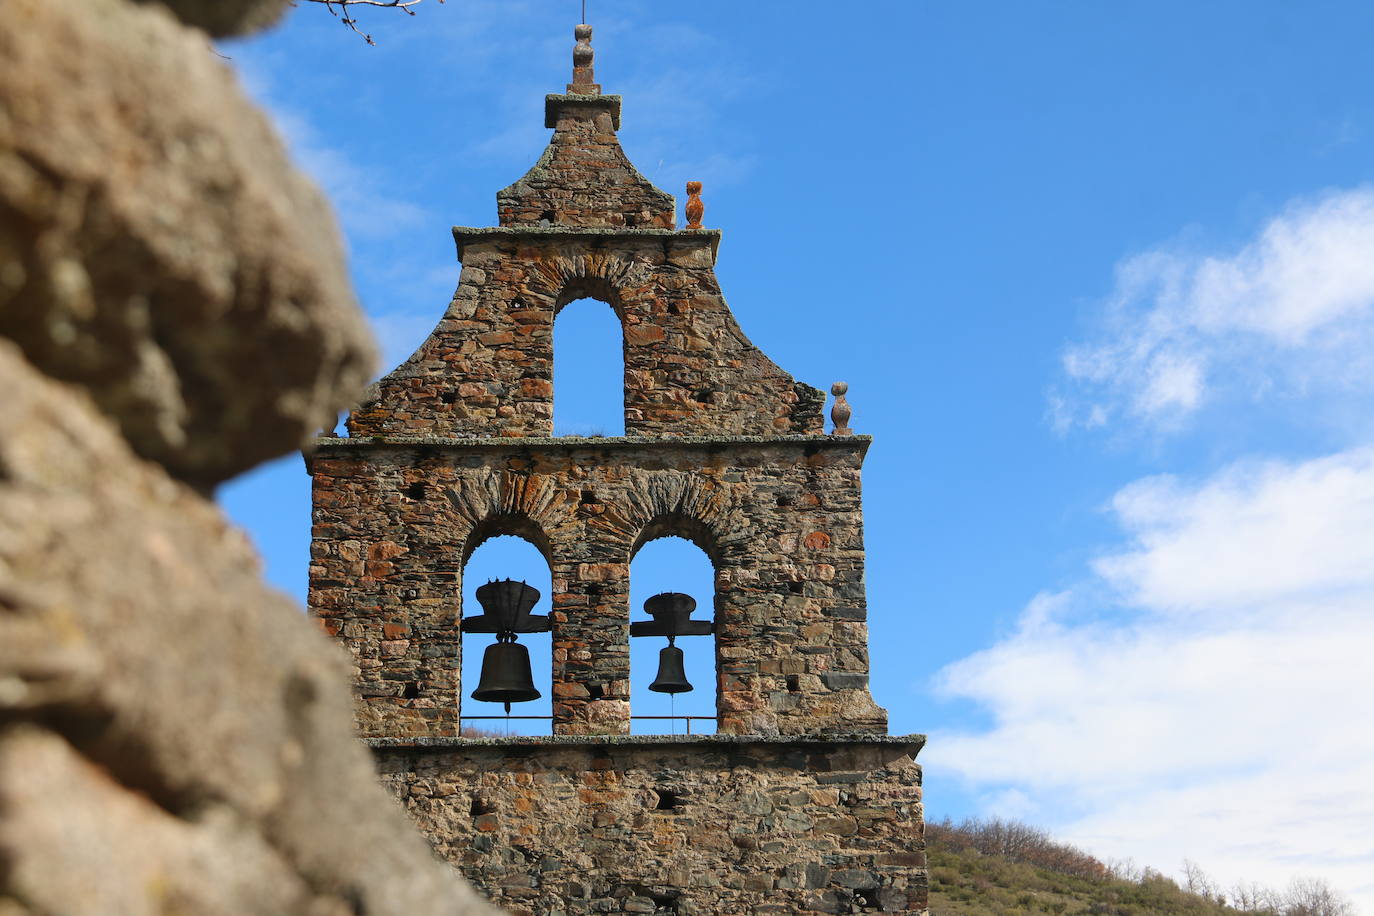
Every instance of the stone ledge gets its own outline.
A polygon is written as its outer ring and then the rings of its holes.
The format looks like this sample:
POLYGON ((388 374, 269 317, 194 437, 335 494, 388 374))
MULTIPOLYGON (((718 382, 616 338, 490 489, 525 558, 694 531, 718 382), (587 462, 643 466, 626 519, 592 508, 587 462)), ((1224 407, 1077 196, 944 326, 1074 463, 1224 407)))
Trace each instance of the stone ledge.
POLYGON ((549 94, 545 96, 545 127, 557 128, 558 108, 572 104, 608 109, 612 117, 613 130, 619 131, 621 124, 622 97, 618 95, 598 95, 571 93, 567 94, 549 94))
POLYGON ((860 448, 865 453, 872 441, 871 435, 710 436, 651 437, 645 436, 599 437, 564 436, 546 437, 472 437, 394 436, 318 437, 313 440, 315 450, 327 447, 365 448, 372 447, 406 447, 423 446, 457 448, 529 449, 625 448, 733 445, 783 445, 860 448))
POLYGON ((462 262, 465 248, 470 243, 506 238, 518 240, 539 238, 605 241, 626 241, 644 239, 676 240, 710 244, 713 265, 717 256, 722 234, 721 229, 676 229, 548 225, 544 226, 453 227, 452 231, 458 249, 458 260, 462 262))
POLYGON ((715 746, 798 746, 823 747, 841 745, 908 747, 913 749, 913 758, 924 746, 928 737, 922 733, 898 736, 854 733, 816 736, 802 735, 635 735, 595 736, 567 735, 515 736, 499 738, 422 737, 400 738, 363 738, 364 743, 376 751, 396 749, 445 751, 482 748, 505 748, 650 747, 663 745, 708 747, 715 746))
POLYGON ((318 437, 301 450, 309 473, 312 457, 402 449, 419 449, 467 454, 485 452, 565 454, 580 451, 638 449, 671 453, 676 452, 746 446, 781 446, 806 454, 821 450, 847 451, 858 455, 861 464, 872 442, 872 436, 797 435, 793 436, 646 437, 638 436, 612 437, 498 437, 468 438, 425 436, 396 436, 318 437))

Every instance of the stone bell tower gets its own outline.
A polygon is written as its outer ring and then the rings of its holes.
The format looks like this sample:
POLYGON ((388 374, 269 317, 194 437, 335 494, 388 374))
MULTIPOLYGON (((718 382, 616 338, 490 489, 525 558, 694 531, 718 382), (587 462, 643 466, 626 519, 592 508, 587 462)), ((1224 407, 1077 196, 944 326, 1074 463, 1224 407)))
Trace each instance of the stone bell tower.
POLYGON ((843 404, 834 412, 839 429, 824 433, 822 392, 792 378, 749 342, 726 304, 713 271, 721 231, 701 227, 700 186, 689 187, 688 228, 676 229, 675 201, 634 169, 618 143, 622 100, 594 82, 590 26, 578 25, 572 84, 545 102, 550 144, 525 176, 497 194, 499 227, 453 229, 463 270, 457 290, 434 331, 404 363, 376 383, 347 421, 348 437, 320 437, 307 461, 314 485, 310 610, 356 661, 357 724, 377 754, 380 772, 443 854, 496 902, 517 913, 924 913, 927 898, 917 753, 923 736, 887 737, 885 712, 869 696, 860 469, 870 438, 851 434, 843 404), (460 685, 460 621, 482 611, 461 606, 463 566, 483 540, 508 533, 537 546, 552 572, 552 663, 553 736, 492 739, 459 738, 460 707, 474 685, 460 685), (630 736, 630 646, 629 565, 642 545, 669 534, 687 538, 708 554, 714 575, 717 735, 630 736), (625 437, 553 437, 553 324, 561 307, 585 296, 609 303, 623 327, 625 437))

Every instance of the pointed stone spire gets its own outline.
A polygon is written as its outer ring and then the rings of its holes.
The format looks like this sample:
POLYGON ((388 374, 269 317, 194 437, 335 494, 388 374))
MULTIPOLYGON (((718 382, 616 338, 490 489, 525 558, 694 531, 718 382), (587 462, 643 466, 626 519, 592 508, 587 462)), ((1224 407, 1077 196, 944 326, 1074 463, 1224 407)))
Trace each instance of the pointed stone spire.
POLYGON ((593 71, 592 27, 584 22, 575 26, 576 45, 573 52, 573 78, 565 94, 545 96, 545 126, 555 130, 548 147, 528 173, 496 194, 501 227, 549 227, 675 229, 675 198, 650 183, 627 158, 615 133, 620 127, 621 96, 602 93, 593 71))
POLYGON ((591 45, 592 28, 589 24, 583 23, 575 26, 576 43, 573 53, 573 80, 567 87, 568 94, 589 95, 600 95, 600 86, 595 81, 593 63, 594 51, 591 45))

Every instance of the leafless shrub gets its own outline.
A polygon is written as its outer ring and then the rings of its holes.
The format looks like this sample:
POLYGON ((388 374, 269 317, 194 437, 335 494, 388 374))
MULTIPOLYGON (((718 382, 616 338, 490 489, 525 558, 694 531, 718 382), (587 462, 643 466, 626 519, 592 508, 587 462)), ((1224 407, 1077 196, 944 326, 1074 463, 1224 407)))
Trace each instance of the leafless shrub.
POLYGON ((1280 895, 1282 905, 1279 911, 1282 916, 1355 916, 1356 911, 1352 902, 1322 879, 1310 877, 1300 877, 1294 879, 1280 895))
POLYGON ((479 728, 465 725, 460 728, 460 737, 471 738, 499 738, 506 737, 505 733, 488 729, 479 728))
POLYGON ((1243 882, 1237 884, 1228 892, 1227 901, 1231 907, 1245 913, 1268 914, 1276 913, 1280 904, 1273 890, 1252 882, 1248 883, 1243 882))
POLYGON ((1226 904, 1226 894, 1216 882, 1196 863, 1189 859, 1184 859, 1183 865, 1184 877, 1183 887, 1187 892, 1211 902, 1226 904))
POLYGON ((1138 883, 1143 879, 1144 871, 1132 858, 1108 859, 1106 865, 1109 876, 1117 880, 1134 883, 1138 883))
POLYGON ((1284 889, 1278 890, 1251 882, 1242 882, 1235 885, 1228 891, 1224 891, 1192 861, 1184 860, 1185 885, 1187 889, 1216 902, 1228 905, 1236 911, 1261 916, 1355 916, 1356 911, 1352 902, 1322 879, 1309 877, 1296 878, 1284 889))
POLYGON ((968 819, 956 825, 948 819, 942 822, 927 825, 927 837, 933 842, 941 843, 953 848, 972 849, 982 854, 1000 856, 1010 861, 1027 864, 1078 877, 1104 878, 1109 876, 1109 871, 1104 863, 1073 846, 1052 840, 1045 831, 1016 821, 995 818, 991 819, 968 819))

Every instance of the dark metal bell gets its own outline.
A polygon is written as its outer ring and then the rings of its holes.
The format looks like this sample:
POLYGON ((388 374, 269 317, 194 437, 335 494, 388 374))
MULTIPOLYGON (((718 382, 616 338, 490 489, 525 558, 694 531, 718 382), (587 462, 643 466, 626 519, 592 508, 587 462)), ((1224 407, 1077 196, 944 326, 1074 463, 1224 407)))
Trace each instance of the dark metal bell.
POLYGON ((471 698, 480 701, 505 703, 522 702, 537 699, 542 695, 533 685, 529 653, 526 647, 515 642, 499 642, 488 647, 484 654, 479 685, 471 694, 471 698))
POLYGON ((656 679, 648 688, 652 691, 673 694, 689 692, 694 689, 685 677, 683 650, 671 644, 660 651, 659 666, 656 679))

